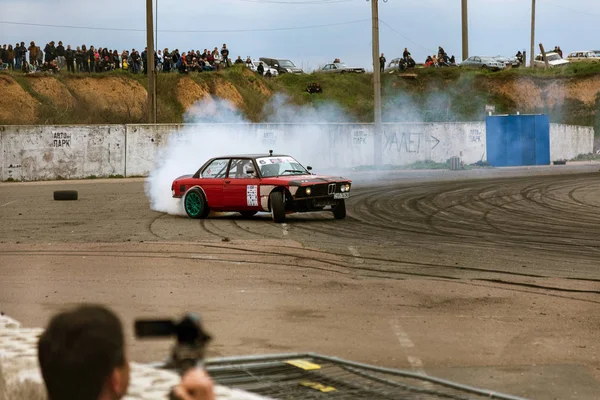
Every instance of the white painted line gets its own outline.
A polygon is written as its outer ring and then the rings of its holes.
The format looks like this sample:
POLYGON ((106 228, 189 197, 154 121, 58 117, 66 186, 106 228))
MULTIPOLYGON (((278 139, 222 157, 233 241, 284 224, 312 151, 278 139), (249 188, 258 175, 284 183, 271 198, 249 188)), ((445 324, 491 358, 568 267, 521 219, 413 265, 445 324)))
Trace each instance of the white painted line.
POLYGON ((423 365, 422 361, 418 358, 413 356, 407 356, 408 361, 412 368, 417 370, 421 370, 423 369, 423 365))
POLYGON ((400 324, 399 320, 395 319, 390 321, 391 326, 393 331, 397 338, 401 346, 405 348, 413 348, 415 347, 413 342, 409 338, 407 333, 403 330, 400 324))
POLYGON ((354 260, 357 263, 362 264, 364 263, 364 259, 361 258, 361 254, 360 253, 356 248, 352 246, 348 246, 348 249, 352 256, 355 257, 354 260))
POLYGON ((352 246, 348 246, 348 248, 351 254, 355 257, 359 257, 361 256, 357 249, 356 248, 352 246))
POLYGON ((283 234, 284 236, 288 235, 288 228, 286 223, 284 223, 282 224, 283 230, 283 234))
POLYGON ((16 200, 9 202, 2 205, 0 205, 0 207, 3 207, 11 204, 16 202, 16 200))

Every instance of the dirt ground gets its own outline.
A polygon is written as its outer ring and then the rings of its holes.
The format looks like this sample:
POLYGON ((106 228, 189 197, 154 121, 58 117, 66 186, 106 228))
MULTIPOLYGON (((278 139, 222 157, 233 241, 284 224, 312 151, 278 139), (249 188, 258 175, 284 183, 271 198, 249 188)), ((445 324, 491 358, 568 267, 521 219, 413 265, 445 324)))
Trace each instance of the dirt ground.
POLYGON ((188 311, 200 312, 215 340, 210 347, 209 356, 312 351, 368 363, 423 372, 467 384, 534 399, 597 399, 600 392, 600 345, 597 340, 600 323, 600 167, 595 165, 568 169, 507 169, 459 174, 446 171, 431 175, 419 172, 382 179, 376 184, 365 175, 357 176, 346 219, 338 221, 327 214, 292 215, 285 224, 274 224, 266 213, 248 219, 232 214, 194 220, 150 211, 141 180, 134 179, 0 184, 0 309, 28 326, 43 326, 56 310, 83 302, 101 302, 115 309, 125 321, 135 361, 158 361, 166 357, 170 342, 134 341, 131 327, 136 317, 177 317, 188 311), (60 189, 78 189, 80 198, 77 202, 53 202, 52 191, 60 189))

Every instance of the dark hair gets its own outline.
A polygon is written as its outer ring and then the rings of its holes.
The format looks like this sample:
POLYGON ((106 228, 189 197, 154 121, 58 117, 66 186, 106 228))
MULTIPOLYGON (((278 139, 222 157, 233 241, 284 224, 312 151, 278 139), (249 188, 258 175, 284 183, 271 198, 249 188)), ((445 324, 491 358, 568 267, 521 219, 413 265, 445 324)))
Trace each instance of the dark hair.
POLYGON ((72 310, 61 313, 53 317, 38 342, 38 357, 43 378, 47 389, 49 400, 97 400, 102 390, 104 383, 114 369, 125 365, 124 335, 120 320, 113 312, 101 306, 85 305, 72 310))

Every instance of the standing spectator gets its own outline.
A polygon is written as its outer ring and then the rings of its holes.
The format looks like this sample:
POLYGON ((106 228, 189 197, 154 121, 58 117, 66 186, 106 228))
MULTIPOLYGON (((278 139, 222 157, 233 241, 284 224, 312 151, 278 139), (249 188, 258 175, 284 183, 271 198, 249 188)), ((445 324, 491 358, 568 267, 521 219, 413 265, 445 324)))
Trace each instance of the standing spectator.
POLYGON ((559 45, 557 48, 557 53, 561 56, 559 57, 563 58, 563 52, 560 47, 559 45))
MULTIPOLYGON (((66 50, 65 51, 65 58, 68 72, 75 73, 75 61, 76 51, 72 50, 70 45, 68 45, 66 50)), ((59 41, 59 45, 60 47, 60 43, 59 41)))
POLYGON ((9 69, 10 69, 14 70, 15 68, 14 60, 15 56, 15 53, 13 48, 12 45, 8 45, 7 53, 7 57, 6 61, 9 65, 9 69))
POLYGON ((38 67, 42 65, 43 64, 44 54, 39 45, 35 48, 37 49, 36 62, 36 66, 38 67))
POLYGON ((167 73, 171 71, 171 62, 172 60, 171 55, 168 48, 165 48, 163 51, 163 72, 167 72, 167 73))
POLYGON ((78 46, 75 52, 76 68, 77 68, 76 71, 79 72, 83 72, 83 62, 84 56, 82 51, 80 47, 78 46))
POLYGON ((443 59, 443 56, 446 54, 444 50, 440 45, 438 48, 438 54, 437 58, 439 59, 443 59))
POLYGON ((82 58, 83 72, 89 72, 89 52, 85 44, 83 44, 81 48, 82 54, 82 58))
POLYGON ((222 59, 219 51, 217 47, 215 47, 211 53, 212 56, 214 60, 214 64, 217 70, 219 70, 222 66, 222 59))
POLYGON ((89 58, 89 65, 88 72, 92 73, 95 72, 95 67, 96 61, 95 63, 96 58, 95 55, 96 53, 94 49, 94 46, 90 46, 90 48, 87 53, 87 54, 89 58))
POLYGON ((381 56, 379 57, 380 71, 382 74, 384 71, 385 67, 386 59, 383 52, 382 54, 381 52, 381 56))
POLYGON ((5 43, 0 50, 0 57, 3 61, 3 62, 7 64, 7 68, 9 67, 8 64, 8 53, 7 46, 5 43))
POLYGON ((408 50, 409 49, 405 48, 403 54, 403 58, 405 62, 408 62, 408 57, 412 55, 411 54, 408 50))
POLYGON ((33 40, 30 44, 29 48, 28 46, 29 56, 29 63, 32 65, 36 65, 37 63, 37 51, 38 47, 35 44, 33 40))
POLYGON ((221 53, 222 58, 222 62, 225 64, 225 67, 229 67, 230 66, 229 55, 229 51, 227 48, 226 44, 224 43, 220 53, 221 53))
POLYGON ((147 54, 148 52, 146 47, 144 51, 143 51, 141 55, 143 67, 143 71, 145 75, 146 74, 148 73, 148 63, 147 54))
POLYGON ((56 48, 56 58, 59 68, 63 69, 65 64, 66 58, 66 51, 63 45, 62 41, 58 41, 58 45, 56 48))
POLYGON ((112 58, 114 65, 115 69, 121 69, 121 65, 119 55, 117 50, 114 50, 112 54, 112 58))
POLYGON ((52 41, 48 44, 47 44, 44 50, 45 56, 45 62, 50 62, 56 59, 56 50, 55 43, 56 42, 52 41))
POLYGON ((257 73, 262 76, 263 76, 264 72, 264 66, 262 61, 260 61, 258 66, 257 69, 257 73))
POLYGON ((14 54, 15 66, 16 70, 21 70, 21 60, 22 62, 20 55, 20 46, 18 42, 17 42, 13 50, 14 54))
POLYGON ((24 42, 21 42, 20 46, 19 57, 22 63, 27 61, 27 47, 26 47, 24 42))

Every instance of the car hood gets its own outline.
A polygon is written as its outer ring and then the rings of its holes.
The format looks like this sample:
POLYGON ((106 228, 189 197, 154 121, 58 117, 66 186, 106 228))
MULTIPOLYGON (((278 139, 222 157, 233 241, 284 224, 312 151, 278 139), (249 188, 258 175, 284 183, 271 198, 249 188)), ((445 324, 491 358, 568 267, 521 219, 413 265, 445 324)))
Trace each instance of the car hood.
POLYGON ((319 184, 325 184, 335 182, 351 182, 350 180, 342 177, 338 177, 322 175, 295 175, 291 176, 283 176, 277 177, 263 178, 261 184, 280 183, 287 183, 288 185, 299 186, 305 186, 319 184))

